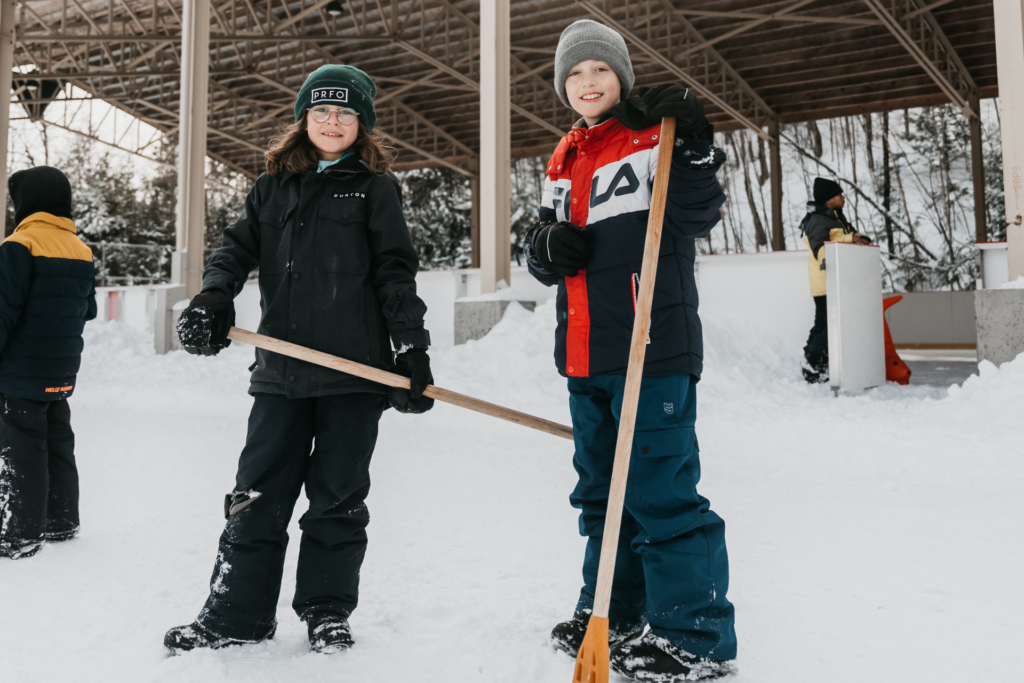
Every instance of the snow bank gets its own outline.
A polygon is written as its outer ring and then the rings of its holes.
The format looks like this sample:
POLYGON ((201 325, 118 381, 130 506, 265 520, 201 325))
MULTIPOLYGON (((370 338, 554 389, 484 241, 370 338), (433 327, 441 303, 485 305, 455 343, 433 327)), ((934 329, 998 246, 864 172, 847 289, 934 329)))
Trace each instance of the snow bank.
MULTIPOLYGON (((144 336, 122 325, 89 323, 80 386, 72 400, 82 484, 83 536, 21 562, 0 561, 0 672, 10 681, 377 681, 562 683, 571 679, 572 661, 545 645, 550 626, 571 614, 579 586, 583 543, 567 498, 574 484, 571 443, 443 404, 421 417, 385 412, 372 470, 370 546, 362 574, 361 605, 351 619, 358 645, 340 656, 309 655, 304 627, 290 610, 297 544, 289 548, 275 639, 267 644, 167 658, 160 642, 166 628, 193 619, 205 597, 222 524, 222 500, 231 487, 251 401, 246 392, 252 349, 234 345, 215 358, 154 354, 144 336)), ((831 682, 948 680, 1013 681, 1024 602, 1017 569, 1024 559, 1023 357, 997 368, 987 365, 961 388, 887 387, 835 399, 827 387, 806 385, 799 378, 799 351, 736 319, 705 314, 706 370, 698 388, 703 493, 726 520, 740 649, 738 682, 831 682)), ((434 352, 434 373, 440 385, 568 424, 567 392, 551 361, 555 311, 549 302, 531 313, 512 302, 502 322, 485 339, 434 352)))
POLYGON ((1015 280, 1011 280, 1000 285, 997 289, 1024 289, 1024 276, 1018 276, 1015 280))

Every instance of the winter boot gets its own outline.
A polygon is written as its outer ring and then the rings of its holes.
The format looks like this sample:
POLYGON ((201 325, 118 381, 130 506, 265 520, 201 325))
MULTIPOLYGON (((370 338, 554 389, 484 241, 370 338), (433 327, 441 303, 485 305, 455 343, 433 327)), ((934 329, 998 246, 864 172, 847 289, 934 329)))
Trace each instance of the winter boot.
POLYGON ((276 631, 276 623, 264 637, 254 640, 245 640, 221 637, 195 622, 189 625, 174 627, 167 632, 164 639, 164 646, 175 654, 200 648, 217 649, 233 645, 253 644, 273 638, 276 631))
POLYGON ((0 541, 0 558, 9 558, 13 560, 28 558, 37 553, 43 547, 43 539, 35 541, 17 541, 8 542, 0 541))
POLYGON ((46 529, 44 536, 47 542, 60 542, 72 539, 77 536, 80 530, 80 526, 76 524, 54 524, 48 523, 46 529))
MULTIPOLYGON (((575 610, 573 618, 568 621, 560 623, 553 628, 550 637, 551 643, 557 649, 564 651, 572 657, 576 657, 585 636, 591 614, 589 611, 575 610)), ((639 637, 643 631, 644 625, 640 624, 635 630, 625 633, 609 630, 609 643, 611 647, 623 642, 639 637)))
POLYGON ((610 665, 613 670, 635 681, 658 683, 680 683, 684 681, 714 679, 730 674, 732 670, 728 662, 696 657, 674 646, 667 640, 648 632, 641 638, 633 642, 626 642, 612 648, 610 655, 610 665))
POLYGON ((314 612, 303 617, 307 624, 311 652, 327 654, 333 654, 349 648, 354 644, 349 624, 346 618, 340 614, 329 612, 314 612))
POLYGON ((830 378, 829 367, 827 359, 822 362, 810 363, 805 359, 801 366, 802 373, 806 381, 811 384, 824 384, 829 382, 830 378))

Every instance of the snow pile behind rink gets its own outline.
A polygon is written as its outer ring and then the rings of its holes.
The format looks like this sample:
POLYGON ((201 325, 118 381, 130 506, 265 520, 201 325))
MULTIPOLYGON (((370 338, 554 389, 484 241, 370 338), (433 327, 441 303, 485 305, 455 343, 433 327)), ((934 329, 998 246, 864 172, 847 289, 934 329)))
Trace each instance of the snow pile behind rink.
MULTIPOLYGON (((72 404, 82 482, 83 536, 20 562, 0 561, 0 666, 5 680, 148 681, 416 681, 561 682, 571 679, 573 661, 546 646, 551 625, 571 615, 579 587, 583 542, 567 498, 575 483, 570 442, 443 404, 422 417, 385 412, 372 467, 370 544, 362 575, 360 606, 351 619, 358 646, 334 657, 309 654, 305 630, 290 609, 300 528, 293 520, 275 640, 255 646, 167 658, 160 641, 166 628, 192 620, 204 601, 223 521, 222 507, 246 433, 249 348, 234 345, 214 358, 152 353, 150 337, 120 325, 89 323, 82 374, 72 404)), ((1022 434, 1024 358, 997 368, 985 364, 962 388, 886 387, 835 399, 827 386, 807 386, 799 377, 799 353, 738 320, 705 315, 706 368, 697 390, 703 493, 726 521, 740 649, 738 682, 826 681, 1011 680, 1019 669, 1014 654, 1024 605, 1015 569, 1024 561, 1022 434)), ((485 339, 431 352, 438 385, 568 424, 567 391, 551 360, 555 310, 547 303, 531 314, 513 302, 501 323, 485 339)))

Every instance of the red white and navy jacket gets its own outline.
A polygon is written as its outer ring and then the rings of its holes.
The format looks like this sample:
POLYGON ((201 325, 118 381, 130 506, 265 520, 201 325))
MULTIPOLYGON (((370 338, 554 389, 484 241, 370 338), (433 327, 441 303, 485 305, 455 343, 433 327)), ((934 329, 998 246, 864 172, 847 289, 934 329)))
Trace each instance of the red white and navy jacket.
MULTIPOLYGON (((543 271, 527 249, 529 271, 544 285, 558 285, 555 361, 562 376, 579 377, 626 373, 657 156, 660 125, 638 131, 630 129, 613 117, 591 128, 576 127, 562 139, 549 163, 539 215, 540 222, 567 221, 595 232, 587 268, 569 279, 543 271)), ((703 345, 694 272, 695 239, 705 237, 718 222, 725 195, 715 175, 726 155, 707 140, 676 138, 675 143, 644 375, 655 376, 689 373, 699 378, 702 371, 703 345)), ((533 230, 525 239, 531 245, 533 230)))

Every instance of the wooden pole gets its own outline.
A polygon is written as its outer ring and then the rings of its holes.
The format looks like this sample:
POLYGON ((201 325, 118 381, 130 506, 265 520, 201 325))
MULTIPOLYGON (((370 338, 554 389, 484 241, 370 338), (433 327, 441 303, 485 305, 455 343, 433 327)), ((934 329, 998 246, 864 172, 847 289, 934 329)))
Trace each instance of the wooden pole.
POLYGON ((774 141, 769 143, 770 159, 770 185, 772 220, 772 228, 771 239, 773 251, 785 251, 786 247, 783 223, 783 180, 782 176, 780 128, 778 118, 769 120, 769 134, 774 141))
MULTIPOLYGON (((406 377, 294 344, 237 328, 232 326, 228 338, 232 340, 247 344, 269 351, 315 364, 391 387, 410 389, 410 380, 406 377)), ((430 398, 538 430, 553 435, 572 440, 573 433, 571 428, 563 425, 448 390, 429 384, 423 394, 430 398)))
POLYGON ((510 285, 511 246, 510 241, 511 189, 510 168, 511 128, 510 117, 511 95, 510 72, 510 0, 490 0, 480 3, 480 151, 479 161, 481 294, 496 292, 497 283, 503 280, 506 286, 510 285))
POLYGON ((1004 185, 1005 215, 1000 219, 1005 220, 1008 252, 1008 276, 1011 281, 1024 274, 1024 89, 1020 88, 1024 80, 1024 0, 994 0, 995 34, 998 79, 1004 185))
POLYGON ((0 0, 0 88, 5 104, 0 107, 0 152, 2 156, 0 163, 0 193, 5 199, 0 205, 5 206, 7 197, 8 149, 12 80, 12 73, 14 65, 15 5, 15 0, 0 0))
POLYGON ((181 79, 179 114, 177 238, 171 276, 175 283, 186 285, 187 296, 191 298, 200 293, 205 262, 205 168, 207 129, 209 65, 209 28, 210 0, 192 0, 184 3, 182 12, 181 79))
POLYGON ((972 93, 968 98, 969 105, 978 115, 969 119, 974 203, 974 215, 976 233, 975 242, 987 242, 985 187, 983 149, 979 99, 976 93, 972 93))
POLYGON ((608 620, 615 564, 640 390, 643 376, 644 363, 657 270, 676 124, 675 118, 663 118, 653 190, 633 328, 610 487, 593 609, 583 644, 580 648, 573 678, 574 683, 607 682, 609 673, 608 620))

